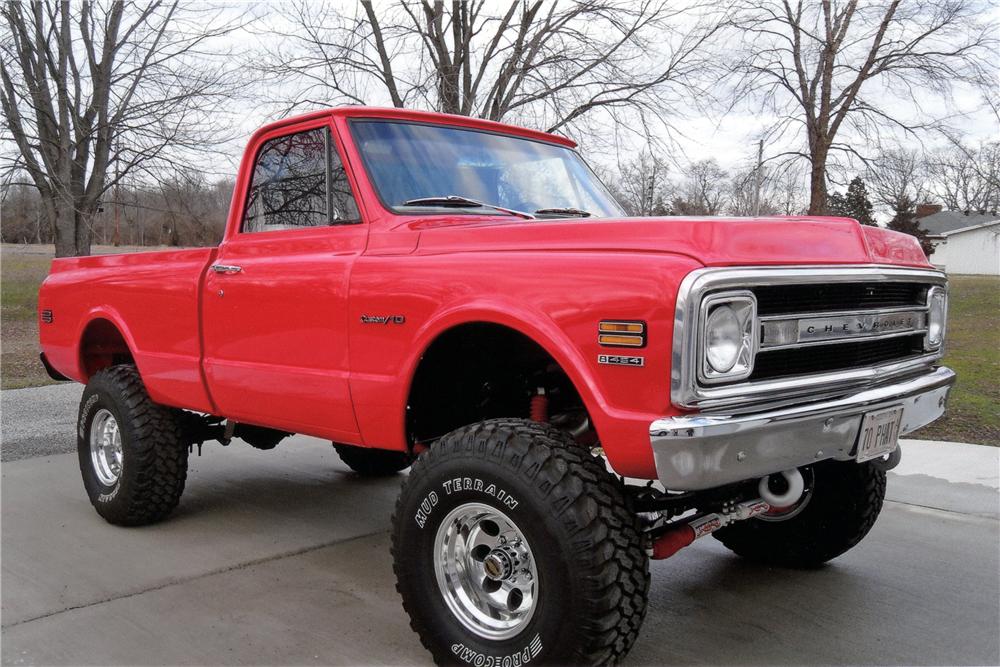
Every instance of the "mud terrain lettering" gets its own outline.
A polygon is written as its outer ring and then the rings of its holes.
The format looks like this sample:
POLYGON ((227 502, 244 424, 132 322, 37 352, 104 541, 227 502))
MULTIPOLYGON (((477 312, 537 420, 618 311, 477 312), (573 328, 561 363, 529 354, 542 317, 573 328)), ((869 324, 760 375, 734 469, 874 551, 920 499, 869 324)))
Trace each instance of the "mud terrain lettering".
POLYGON ((438 503, 438 496, 435 491, 430 491, 422 501, 415 515, 415 519, 419 527, 423 528, 429 515, 438 503))
POLYGON ((495 497, 509 509, 515 509, 519 501, 512 497, 509 493, 493 484, 486 484, 482 480, 477 478, 462 477, 443 481, 442 486, 448 496, 454 492, 474 490, 495 497))

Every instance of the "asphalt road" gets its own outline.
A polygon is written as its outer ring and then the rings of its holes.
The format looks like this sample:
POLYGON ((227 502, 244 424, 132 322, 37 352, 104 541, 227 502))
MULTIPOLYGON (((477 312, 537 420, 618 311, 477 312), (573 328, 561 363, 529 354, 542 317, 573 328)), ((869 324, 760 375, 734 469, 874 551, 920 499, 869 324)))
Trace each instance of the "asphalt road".
MULTIPOLYGON (((236 442, 228 448, 206 446, 203 457, 192 457, 187 489, 177 514, 160 525, 137 529, 114 528, 100 520, 87 503, 73 453, 74 424, 79 387, 67 386, 2 392, 2 664, 129 665, 164 664, 428 664, 429 660, 410 629, 394 589, 387 535, 389 517, 399 480, 367 481, 348 473, 327 443, 298 436, 265 453, 236 442)), ((945 664, 995 665, 1000 663, 1000 562, 999 449, 907 442, 902 465, 890 475, 889 501, 871 534, 861 545, 822 569, 805 572, 763 568, 742 562, 709 537, 667 560, 654 562, 649 614, 628 664, 932 665, 945 664)))
POLYGON ((78 405, 83 387, 75 383, 64 383, 36 388, 0 391, 0 459, 4 462, 51 454, 72 452, 77 450, 74 435, 78 405))

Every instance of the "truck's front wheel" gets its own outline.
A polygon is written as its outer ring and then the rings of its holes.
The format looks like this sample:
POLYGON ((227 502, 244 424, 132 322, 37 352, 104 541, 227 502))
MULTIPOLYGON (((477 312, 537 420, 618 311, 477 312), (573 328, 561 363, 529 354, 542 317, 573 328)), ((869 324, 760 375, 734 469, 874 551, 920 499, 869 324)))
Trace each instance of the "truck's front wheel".
POLYGON ((402 489, 393 520, 393 554, 397 585, 413 627, 439 664, 602 664, 618 662, 633 645, 645 613, 649 580, 647 558, 641 546, 635 515, 629 510, 620 484, 597 459, 562 432, 542 424, 510 419, 488 421, 459 429, 441 439, 417 459, 402 489))
POLYGON ((736 523, 713 534, 726 546, 743 557, 768 564, 790 567, 815 567, 844 553, 859 543, 871 529, 882 508, 886 487, 886 474, 875 462, 857 463, 852 462, 826 461, 815 465, 807 472, 808 488, 800 504, 781 513, 736 523))
POLYGON ((99 371, 89 380, 81 399, 78 423, 78 447, 79 461, 85 487, 91 502, 99 514, 110 523, 122 525, 141 525, 155 522, 166 517, 178 505, 186 479, 188 452, 176 414, 173 410, 155 403, 149 398, 137 370, 131 366, 115 366, 99 371))

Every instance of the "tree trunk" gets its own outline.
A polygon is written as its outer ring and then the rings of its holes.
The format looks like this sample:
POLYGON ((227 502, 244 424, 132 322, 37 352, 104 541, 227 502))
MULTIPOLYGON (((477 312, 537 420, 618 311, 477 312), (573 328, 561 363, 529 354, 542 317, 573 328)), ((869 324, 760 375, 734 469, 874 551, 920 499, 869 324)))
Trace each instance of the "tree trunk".
POLYGON ((92 214, 84 211, 76 211, 75 222, 76 256, 89 256, 91 253, 91 230, 92 214))
POLYGON ((77 255, 75 219, 72 204, 58 199, 49 209, 47 214, 53 233, 56 257, 71 257, 77 255))
POLYGON ((827 215, 827 191, 826 176, 827 150, 822 148, 818 148, 812 152, 811 158, 810 181, 810 200, 807 214, 812 215, 827 215))
POLYGON ((91 223, 94 212, 79 210, 73 202, 59 199, 51 205, 45 206, 43 215, 52 230, 56 257, 90 256, 91 252, 91 223))

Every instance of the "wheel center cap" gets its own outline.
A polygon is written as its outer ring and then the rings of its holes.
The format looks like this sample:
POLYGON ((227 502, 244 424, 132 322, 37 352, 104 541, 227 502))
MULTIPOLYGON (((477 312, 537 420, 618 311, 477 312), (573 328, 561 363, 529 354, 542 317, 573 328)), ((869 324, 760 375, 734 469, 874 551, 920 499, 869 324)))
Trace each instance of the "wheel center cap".
POLYGON ((498 550, 494 550, 482 561, 486 576, 493 580, 503 580, 510 576, 513 570, 511 559, 505 552, 498 550))

